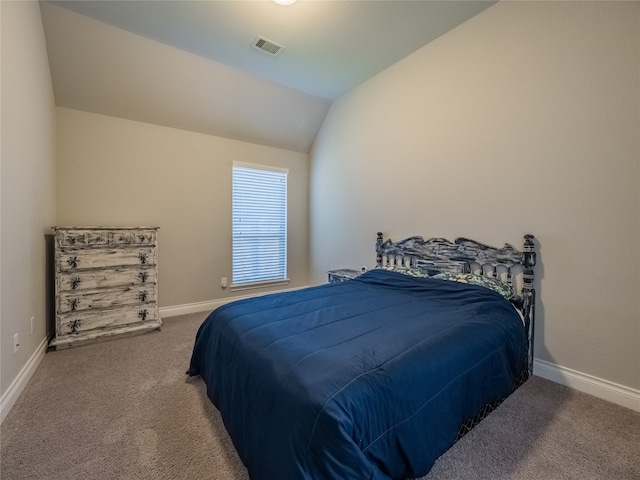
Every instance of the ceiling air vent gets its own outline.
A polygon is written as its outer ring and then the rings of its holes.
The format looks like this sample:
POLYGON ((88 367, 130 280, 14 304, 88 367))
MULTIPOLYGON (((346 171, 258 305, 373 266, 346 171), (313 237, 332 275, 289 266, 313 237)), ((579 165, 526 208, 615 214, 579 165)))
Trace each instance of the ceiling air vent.
POLYGON ((264 38, 260 36, 257 36, 252 45, 252 47, 274 56, 278 55, 284 50, 284 46, 271 41, 264 38))

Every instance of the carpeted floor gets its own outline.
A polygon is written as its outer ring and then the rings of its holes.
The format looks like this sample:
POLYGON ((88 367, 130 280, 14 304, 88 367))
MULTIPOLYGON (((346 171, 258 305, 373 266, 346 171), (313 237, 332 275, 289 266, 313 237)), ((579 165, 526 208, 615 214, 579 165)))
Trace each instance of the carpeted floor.
MULTIPOLYGON (((217 411, 207 399, 202 379, 185 376, 195 334, 206 313, 167 318, 161 331, 148 334, 48 353, 0 429, 1 458, 0 473, 1 480, 44 479, 84 480, 183 479, 247 480, 248 476, 233 447, 217 411)), ((442 456, 424 480, 540 480, 640 479, 640 414, 535 377, 530 380, 471 432, 442 456)))

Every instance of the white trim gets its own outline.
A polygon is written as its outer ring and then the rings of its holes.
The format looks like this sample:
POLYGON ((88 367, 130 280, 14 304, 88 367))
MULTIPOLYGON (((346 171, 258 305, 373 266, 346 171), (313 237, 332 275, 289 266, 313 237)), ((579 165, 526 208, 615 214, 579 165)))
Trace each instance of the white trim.
POLYGON ((238 284, 234 284, 230 285, 230 291, 238 291, 254 289, 259 288, 270 287, 284 285, 288 285, 291 281, 287 278, 288 279, 277 280, 273 280, 257 282, 251 282, 238 284))
POLYGON ((0 400, 0 424, 3 422, 36 370, 38 366, 44 357, 48 346, 48 338, 45 337, 39 346, 2 396, 0 400))
POLYGON ((233 167, 237 167, 262 170, 277 172, 285 174, 289 173, 289 168, 284 168, 267 165, 255 164, 244 162, 237 161, 233 161, 233 167))
MULTIPOLYGON (((534 375, 594 396, 627 408, 640 412, 640 390, 635 389, 606 380, 568 368, 564 367, 542 360, 534 359, 534 375)), ((162 318, 203 311, 211 311, 220 306, 233 301, 273 293, 296 290, 303 287, 298 287, 274 292, 256 293, 247 295, 171 307, 159 308, 162 318)))
POLYGON ((274 291, 253 293, 253 294, 237 296, 221 299, 212 300, 168 307, 159 307, 159 313, 162 318, 166 318, 181 315, 206 311, 212 311, 218 307, 233 301, 259 296, 276 293, 298 290, 303 288, 307 288, 307 286, 302 286, 274 291))
MULTIPOLYGON (((636 411, 640 412, 640 390, 635 389, 589 375, 539 359, 534 359, 534 375, 597 397, 636 411)), ((45 338, 0 399, 0 424, 3 422, 24 389, 45 355, 49 340, 45 338)), ((298 287, 290 289, 246 295, 169 307, 162 307, 158 310, 163 318, 204 311, 211 311, 220 306, 233 301, 273 293, 298 290, 305 287, 298 287)))
MULTIPOLYGON (((3 422, 36 370, 46 353, 49 339, 45 338, 2 396, 0 400, 0 424, 3 422)), ((159 308, 160 315, 165 318, 175 316, 192 313, 206 311, 211 311, 220 306, 232 301, 274 293, 297 290, 307 286, 299 287, 268 292, 262 292, 249 295, 240 296, 176 306, 159 308)))
POLYGON ((544 378, 619 405, 640 412, 640 390, 635 389, 599 378, 548 362, 542 360, 534 359, 534 375, 544 378))

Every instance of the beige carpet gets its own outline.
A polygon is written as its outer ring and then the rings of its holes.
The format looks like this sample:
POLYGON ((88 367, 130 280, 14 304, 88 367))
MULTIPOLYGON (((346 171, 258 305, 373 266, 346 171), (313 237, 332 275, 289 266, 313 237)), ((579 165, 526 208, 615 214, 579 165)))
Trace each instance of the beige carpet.
MULTIPOLYGON (((148 334, 48 353, 0 429, 1 456, 0 473, 1 480, 44 479, 68 480, 85 479, 188 479, 247 480, 248 476, 225 431, 217 411, 208 400, 200 377, 192 379, 185 376, 196 331, 206 313, 167 318, 161 331, 148 334)), ((440 458, 425 480, 572 479, 640 479, 640 414, 534 377, 470 433, 440 458)))

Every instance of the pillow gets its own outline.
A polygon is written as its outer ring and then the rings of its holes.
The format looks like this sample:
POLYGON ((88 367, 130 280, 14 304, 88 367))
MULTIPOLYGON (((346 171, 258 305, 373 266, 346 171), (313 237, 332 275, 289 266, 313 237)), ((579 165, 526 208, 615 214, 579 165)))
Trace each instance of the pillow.
POLYGON ((498 293, 507 299, 514 297, 514 292, 512 286, 496 279, 470 273, 440 273, 431 277, 433 278, 454 281, 485 287, 498 293))
POLYGON ((390 265, 386 266, 377 266, 376 268, 395 272, 400 273, 417 278, 428 278, 429 276, 427 272, 415 267, 406 267, 398 265, 390 265))

